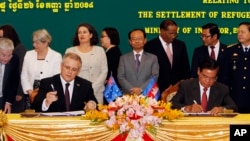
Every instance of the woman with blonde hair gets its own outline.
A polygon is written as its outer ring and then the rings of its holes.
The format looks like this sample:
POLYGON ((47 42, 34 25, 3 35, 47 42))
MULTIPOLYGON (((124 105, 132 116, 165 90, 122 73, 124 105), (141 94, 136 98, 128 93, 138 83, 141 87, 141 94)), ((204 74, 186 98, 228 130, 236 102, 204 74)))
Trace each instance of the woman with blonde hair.
MULTIPOLYGON (((31 95, 34 89, 38 88, 40 84, 40 80, 47 77, 50 77, 56 74, 60 73, 60 66, 62 59, 62 55, 58 52, 54 50, 51 49, 50 46, 52 39, 51 35, 49 33, 46 29, 38 29, 40 30, 36 30, 33 34, 33 47, 34 49, 27 52, 24 58, 24 60, 21 75, 21 83, 25 94, 31 95)), ((29 108, 29 104, 28 102, 26 107, 29 108)))

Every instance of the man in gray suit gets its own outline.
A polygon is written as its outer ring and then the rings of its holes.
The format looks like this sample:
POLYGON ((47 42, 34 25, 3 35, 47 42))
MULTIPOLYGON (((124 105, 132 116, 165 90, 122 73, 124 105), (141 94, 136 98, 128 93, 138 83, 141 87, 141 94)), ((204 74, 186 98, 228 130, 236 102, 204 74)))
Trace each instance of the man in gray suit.
POLYGON ((154 77, 156 81, 157 81, 159 73, 159 66, 158 61, 156 56, 143 50, 145 43, 147 42, 146 35, 145 31, 142 29, 133 29, 128 33, 129 41, 130 44, 133 50, 133 51, 127 54, 121 56, 119 63, 118 72, 118 82, 120 83, 122 90, 124 94, 135 94, 140 95, 145 87, 146 87, 152 77, 154 77))

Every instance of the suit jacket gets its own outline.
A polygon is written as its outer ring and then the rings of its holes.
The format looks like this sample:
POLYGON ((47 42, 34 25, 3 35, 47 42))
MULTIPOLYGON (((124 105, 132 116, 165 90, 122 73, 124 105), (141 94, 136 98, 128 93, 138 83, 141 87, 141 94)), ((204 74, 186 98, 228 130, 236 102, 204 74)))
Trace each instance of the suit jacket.
POLYGON ((112 75, 114 79, 118 85, 119 86, 120 86, 118 82, 117 75, 117 73, 119 62, 120 57, 122 54, 119 48, 120 47, 115 46, 117 47, 113 47, 109 49, 106 53, 107 59, 108 68, 108 72, 106 80, 108 80, 111 74, 112 71, 112 75))
POLYGON ((250 51, 248 51, 248 53, 243 52, 243 48, 241 44, 239 43, 240 44, 236 44, 228 48, 229 50, 229 58, 230 64, 228 70, 229 70, 230 82, 229 80, 230 92, 231 96, 237 105, 240 113, 250 113, 250 102, 249 104, 250 98, 250 60, 250 51))
MULTIPOLYGON (((43 101, 46 97, 47 92, 53 91, 51 84, 53 84, 54 88, 57 92, 58 100, 52 103, 49 108, 46 112, 61 112, 66 111, 66 106, 64 92, 62 84, 60 77, 60 73, 56 75, 48 78, 42 79, 40 84, 39 91, 32 104, 32 108, 34 108, 37 112, 41 111, 43 101)), ((79 110, 83 110, 85 103, 91 100, 95 101, 97 104, 97 101, 93 93, 93 90, 91 84, 92 83, 87 80, 83 79, 79 77, 76 77, 75 80, 74 84, 73 93, 70 105, 70 111, 79 110)))
POLYGON ((154 77, 157 81, 159 74, 159 67, 158 63, 157 58, 156 56, 150 53, 148 53, 144 51, 141 57, 140 67, 137 73, 136 67, 134 53, 132 52, 129 53, 121 56, 118 69, 118 80, 121 86, 123 93, 130 93, 130 89, 134 87, 139 87, 143 89, 146 87, 152 77, 154 77))
POLYGON ((77 46, 73 46, 75 47, 71 47, 66 50, 66 53, 70 52, 78 54, 81 57, 82 61, 82 66, 80 71, 78 75, 79 76, 83 78, 88 80, 88 81, 92 82, 92 87, 94 91, 94 93, 99 103, 103 103, 103 94, 105 87, 105 82, 107 75, 108 69, 107 62, 107 58, 105 52, 103 48, 99 46, 93 46, 93 49, 88 53, 82 53, 82 52, 78 50, 77 46), (86 54, 89 57, 85 57, 86 54))
MULTIPOLYGON (((33 89, 33 86, 35 78, 35 73, 34 73, 37 67, 37 64, 35 60, 37 60, 37 54, 35 50, 31 50, 31 51, 26 52, 24 59, 21 75, 21 83, 23 88, 23 92, 26 94, 28 89, 33 89)), ((42 70, 40 71, 44 72, 41 74, 41 79, 45 78, 50 77, 60 72, 60 66, 62 61, 62 57, 60 53, 55 51, 50 48, 49 49, 45 59, 46 63, 42 66, 42 70)))
MULTIPOLYGON (((176 94, 172 99, 171 101, 173 105, 173 108, 177 108, 180 109, 185 106, 191 105, 194 103, 194 99, 198 104, 201 104, 200 87, 199 83, 198 78, 194 78, 194 79, 185 80, 180 82, 179 87, 179 88, 176 94)), ((215 82, 213 86, 211 86, 210 90, 210 94, 208 100, 207 110, 209 111, 213 108, 217 106, 221 106, 228 109, 232 109, 235 111, 237 111, 238 110, 236 105, 232 99, 229 94, 229 88, 225 85, 221 83, 217 82, 215 82)))
POLYGON ((158 58, 159 66, 160 67, 159 72, 159 76, 158 83, 161 93, 172 84, 172 85, 183 79, 186 79, 190 77, 190 68, 186 45, 184 42, 176 39, 172 42, 173 52, 173 60, 172 69, 169 60, 163 46, 162 45, 160 40, 158 36, 157 38, 151 40, 147 42, 144 48, 145 51, 155 54, 158 58))
MULTIPOLYGON (((26 53, 27 50, 26 49, 22 44, 19 44, 14 48, 13 53, 14 54, 16 54, 19 58, 19 70, 21 76, 22 67, 24 58, 24 57, 26 53)), ((22 86, 20 81, 19 85, 17 95, 21 95, 24 94, 23 91, 22 86)))
MULTIPOLYGON (((219 70, 218 77, 217 81, 226 84, 228 84, 228 78, 226 70, 226 65, 227 67, 229 62, 228 57, 228 53, 227 46, 224 44, 220 43, 219 47, 219 51, 217 59, 217 61, 219 64, 219 70)), ((193 78, 197 77, 197 71, 199 63, 206 59, 210 58, 209 52, 208 51, 208 47, 203 45, 202 46, 195 48, 192 59, 191 74, 193 78)))
POLYGON ((17 55, 13 54, 13 55, 10 61, 5 66, 3 82, 3 85, 2 89, 4 103, 6 102, 13 103, 15 99, 16 93, 17 95, 17 90, 20 82, 19 65, 19 59, 17 55))

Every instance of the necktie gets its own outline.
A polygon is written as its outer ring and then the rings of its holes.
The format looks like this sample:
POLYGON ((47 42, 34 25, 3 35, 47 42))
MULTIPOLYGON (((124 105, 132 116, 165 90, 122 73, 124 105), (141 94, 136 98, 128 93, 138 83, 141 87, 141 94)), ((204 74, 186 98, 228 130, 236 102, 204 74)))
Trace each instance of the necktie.
POLYGON ((204 87, 202 97, 201 105, 204 113, 205 112, 207 111, 207 93, 206 95, 207 88, 204 87))
POLYGON ((246 53, 248 53, 248 48, 246 46, 244 49, 245 54, 246 53))
POLYGON ((215 60, 215 55, 214 48, 216 47, 212 46, 209 48, 211 48, 211 52, 210 57, 211 59, 215 60))
POLYGON ((166 53, 168 57, 170 64, 172 65, 173 56, 172 55, 169 44, 166 44, 166 53))
POLYGON ((3 79, 3 75, 2 64, 0 62, 0 97, 4 96, 2 95, 2 91, 3 87, 2 88, 3 83, 2 85, 3 79))
POLYGON ((135 57, 136 55, 136 68, 137 72, 138 72, 140 64, 140 59, 139 61, 140 54, 136 54, 135 57))
POLYGON ((66 83, 65 86, 66 86, 65 89, 65 99, 66 107, 66 111, 69 111, 70 109, 70 97, 68 88, 70 84, 68 83, 66 83))

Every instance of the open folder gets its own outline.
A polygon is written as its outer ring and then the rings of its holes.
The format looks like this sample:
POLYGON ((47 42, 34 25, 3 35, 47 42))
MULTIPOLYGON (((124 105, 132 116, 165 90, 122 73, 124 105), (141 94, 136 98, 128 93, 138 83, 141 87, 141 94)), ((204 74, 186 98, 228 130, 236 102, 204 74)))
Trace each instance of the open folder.
POLYGON ((234 117, 238 115, 240 113, 218 113, 217 115, 213 115, 209 112, 205 113, 203 112, 201 113, 184 113, 184 116, 214 116, 229 117, 234 117))
POLYGON ((44 116, 79 116, 84 114, 86 113, 82 110, 78 110, 80 111, 74 111, 60 112, 50 112, 42 113, 39 115, 44 116))
POLYGON ((211 113, 207 112, 207 113, 202 112, 200 113, 184 113, 184 116, 212 116, 211 113))

